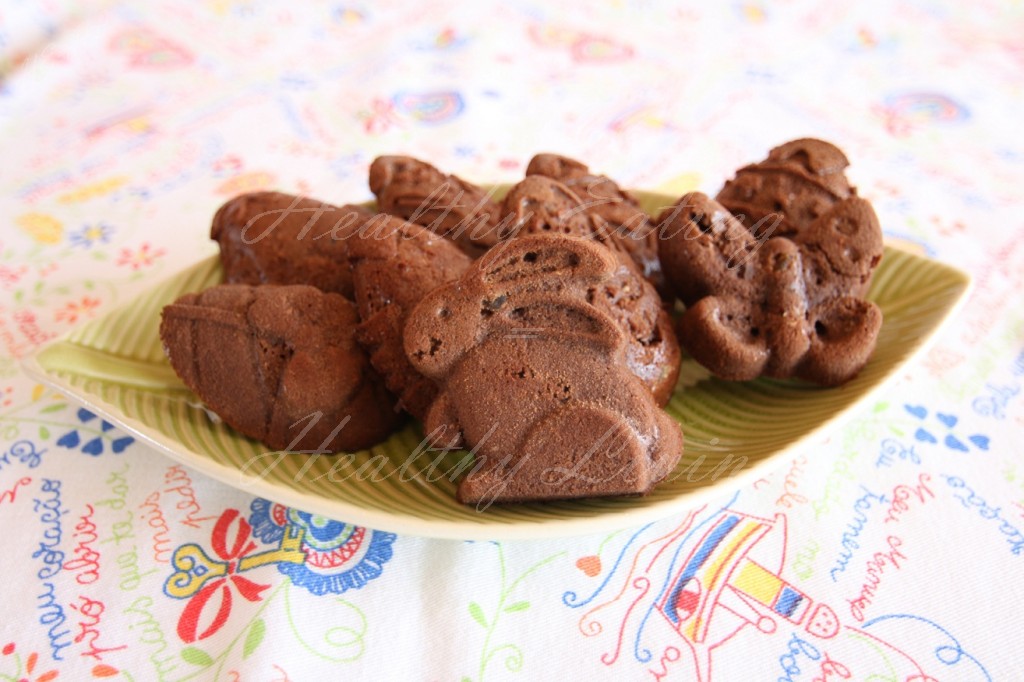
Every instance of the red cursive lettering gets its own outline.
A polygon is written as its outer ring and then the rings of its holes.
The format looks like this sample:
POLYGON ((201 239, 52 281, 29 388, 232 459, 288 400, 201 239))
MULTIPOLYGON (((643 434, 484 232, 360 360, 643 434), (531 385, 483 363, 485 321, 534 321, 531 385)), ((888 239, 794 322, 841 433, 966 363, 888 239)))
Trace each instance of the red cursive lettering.
POLYGON ((928 500, 934 498, 934 494, 926 484, 932 479, 927 473, 921 473, 918 478, 917 486, 905 485, 899 485, 894 488, 891 496, 892 500, 886 516, 884 522, 888 523, 899 520, 899 516, 904 513, 910 508, 909 503, 914 496, 922 504, 928 500))
POLYGON ((200 528, 199 523, 216 519, 215 515, 198 516, 202 511, 192 487, 192 481, 187 471, 178 465, 171 465, 167 470, 164 475, 166 487, 162 492, 176 494, 181 498, 175 503, 175 508, 182 511, 187 511, 185 518, 179 520, 183 525, 194 528, 200 528))
POLYGON ((19 487, 26 486, 31 483, 32 479, 28 477, 24 477, 16 481, 11 489, 4 491, 0 494, 0 504, 7 502, 14 502, 19 487))
POLYGON ((859 622, 864 622, 864 610, 872 603, 872 599, 881 583, 883 574, 890 567, 894 570, 901 569, 900 560, 906 560, 906 556, 901 553, 899 549, 903 543, 902 539, 896 536, 888 536, 887 541, 889 552, 881 551, 877 552, 866 562, 867 568, 864 581, 856 598, 847 600, 850 607, 851 615, 859 622))
POLYGON ((100 578, 100 553, 92 548, 97 539, 96 526, 92 519, 95 510, 91 504, 87 504, 85 513, 80 516, 72 537, 77 543, 72 551, 73 557, 64 563, 63 568, 68 571, 76 573, 75 578, 79 585, 93 584, 100 578))
POLYGON ((152 553, 154 560, 160 563, 169 563, 169 555, 171 551, 168 525, 159 504, 160 492, 156 491, 149 495, 139 508, 143 510, 141 518, 147 521, 150 528, 156 531, 153 535, 153 549, 152 553))
POLYGON ((78 633, 74 639, 74 643, 82 643, 87 640, 88 649, 79 654, 84 657, 90 657, 99 662, 103 662, 103 654, 125 649, 127 645, 123 645, 115 647, 103 647, 98 645, 97 641, 101 635, 99 628, 101 617, 105 610, 105 606, 103 602, 80 595, 79 602, 70 604, 70 608, 77 611, 82 616, 78 623, 78 633))

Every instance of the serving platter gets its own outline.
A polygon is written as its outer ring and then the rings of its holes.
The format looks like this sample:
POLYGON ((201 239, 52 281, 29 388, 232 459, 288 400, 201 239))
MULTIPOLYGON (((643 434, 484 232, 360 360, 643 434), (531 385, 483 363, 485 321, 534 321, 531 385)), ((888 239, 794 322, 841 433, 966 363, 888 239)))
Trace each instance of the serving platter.
MULTIPOLYGON (((292 507, 377 529, 423 536, 460 539, 504 539, 567 536, 637 525, 680 512, 759 477, 859 412, 925 350, 967 297, 970 276, 943 263, 888 246, 867 296, 881 307, 885 319, 871 360, 857 377, 839 388, 820 388, 802 382, 764 379, 747 382, 721 382, 688 358, 683 360, 679 381, 666 411, 683 426, 686 448, 677 469, 647 496, 488 506, 485 510, 459 504, 454 497, 459 472, 469 454, 461 451, 441 454, 420 447, 420 425, 411 423, 371 450, 344 455, 273 453, 222 423, 177 378, 164 355, 158 333, 161 308, 183 294, 215 285, 223 279, 218 258, 212 256, 176 274, 124 306, 87 323, 39 349, 22 363, 28 374, 62 392, 162 454, 229 485, 292 507)), ((673 204, 674 198, 663 194, 636 192, 648 213, 673 204)))

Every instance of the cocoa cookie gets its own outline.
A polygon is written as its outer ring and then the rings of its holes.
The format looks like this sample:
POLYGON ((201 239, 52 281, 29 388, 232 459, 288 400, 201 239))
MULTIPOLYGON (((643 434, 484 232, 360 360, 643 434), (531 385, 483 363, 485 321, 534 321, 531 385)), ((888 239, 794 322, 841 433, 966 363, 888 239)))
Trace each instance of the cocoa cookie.
MULTIPOLYGON (((716 199, 743 222, 761 241, 770 237, 798 237, 839 204, 857 197, 856 188, 851 186, 844 172, 849 163, 843 152, 830 143, 818 139, 805 138, 788 142, 771 150, 767 159, 739 170, 733 180, 727 182, 716 199)), ((818 263, 816 280, 827 279, 828 264, 821 261, 827 256, 831 266, 849 271, 852 266, 857 272, 858 282, 843 278, 840 285, 845 293, 860 297, 866 294, 870 283, 870 278, 882 255, 881 232, 872 209, 866 202, 849 202, 850 208, 836 210, 848 220, 861 220, 860 226, 848 225, 843 238, 834 241, 824 237, 812 254, 818 263), (847 254, 833 249, 839 244, 845 250, 852 240, 862 242, 856 250, 847 254), (869 257, 867 262, 855 262, 859 256, 869 257), (871 246, 864 244, 863 240, 870 240, 871 246)), ((811 240, 798 240, 809 244, 811 240)))
POLYGON ((564 234, 586 238, 597 242, 614 251, 629 255, 618 242, 606 221, 599 216, 588 211, 586 205, 578 195, 562 183, 543 175, 531 175, 510 188, 503 201, 502 219, 497 234, 498 240, 506 240, 516 237, 540 234, 564 234))
POLYGON ((275 450, 350 451, 366 448, 387 437, 401 420, 393 407, 394 400, 370 366, 366 355, 353 338, 358 319, 354 305, 342 296, 307 286, 252 286, 224 284, 199 293, 188 293, 163 309, 160 333, 164 348, 176 373, 193 392, 230 426, 275 450))
POLYGON ((598 286, 588 287, 585 293, 586 301, 605 313, 619 325, 627 337, 625 356, 627 368, 646 385, 659 406, 665 406, 673 394, 680 370, 681 351, 670 317, 662 305, 661 298, 650 282, 639 275, 635 267, 624 267, 620 260, 620 266, 598 286))
POLYGON ((398 396, 399 406, 421 420, 436 394, 435 384, 415 370, 406 357, 403 346, 402 335, 407 315, 425 295, 440 285, 458 278, 470 265, 471 259, 451 242, 424 228, 388 215, 378 231, 350 241, 349 256, 354 279, 355 299, 361 321, 355 336, 370 355, 370 362, 383 378, 388 389, 398 396))
POLYGON ((559 181, 581 198, 588 211, 602 218, 607 224, 616 240, 635 262, 644 276, 652 281, 660 291, 665 288, 657 248, 657 232, 650 217, 643 211, 635 197, 606 176, 593 174, 587 165, 568 157, 552 154, 542 153, 534 156, 528 164, 525 175, 542 175, 559 181))
POLYGON ((687 307, 677 326, 681 343, 696 360, 722 379, 745 380, 761 376, 801 378, 824 385, 838 385, 857 375, 872 353, 883 318, 876 305, 859 297, 882 253, 881 230, 869 203, 855 196, 839 201, 792 237, 757 237, 721 204, 697 192, 682 197, 661 219, 660 257, 668 280, 687 307))
POLYGON ((460 483, 457 497, 465 504, 560 499, 590 496, 646 493, 675 467, 682 453, 681 428, 659 408, 645 384, 628 368, 627 349, 632 339, 599 301, 600 288, 615 278, 622 265, 611 252, 590 241, 574 237, 541 235, 513 239, 494 248, 472 265, 461 278, 435 290, 415 307, 405 326, 405 350, 415 369, 437 382, 440 392, 426 415, 424 430, 435 446, 472 446, 476 457, 473 469, 460 483))
POLYGON ((829 142, 807 138, 788 142, 771 150, 766 160, 739 169, 734 179, 727 181, 716 198, 749 228, 760 234, 774 228, 771 236, 790 236, 798 233, 840 201, 856 195, 856 190, 849 184, 844 172, 849 163, 843 152, 829 142))
POLYGON ((475 258, 496 243, 496 228, 501 207, 484 190, 453 175, 447 175, 428 163, 408 156, 382 156, 374 160, 369 169, 369 185, 377 200, 379 210, 423 226, 456 242, 463 251, 475 258))
POLYGON ((557 234, 581 237, 606 247, 614 252, 621 266, 601 287, 587 293, 589 302, 600 307, 620 323, 630 339, 627 351, 629 366, 649 387, 660 405, 667 404, 678 377, 680 354, 677 340, 671 328, 671 320, 662 307, 660 297, 651 283, 643 277, 629 254, 609 230, 606 222, 599 216, 587 211, 581 199, 565 185, 546 176, 531 175, 510 189, 504 200, 505 217, 498 236, 503 240, 530 235, 557 234))
POLYGON ((346 262, 348 240, 373 214, 364 208, 350 205, 338 207, 314 199, 275 192, 255 192, 238 196, 225 203, 216 213, 211 228, 211 238, 218 242, 226 282, 244 284, 308 284, 323 290, 351 297, 353 292, 352 278, 346 262))

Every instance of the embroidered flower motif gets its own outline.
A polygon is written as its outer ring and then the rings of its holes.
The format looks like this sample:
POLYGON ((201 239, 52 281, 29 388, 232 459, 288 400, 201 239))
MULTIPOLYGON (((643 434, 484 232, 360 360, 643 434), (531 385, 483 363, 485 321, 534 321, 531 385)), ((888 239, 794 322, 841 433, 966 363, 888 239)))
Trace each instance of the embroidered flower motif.
POLYGON ((78 321, 80 317, 93 317, 97 308, 100 306, 101 300, 87 296, 83 296, 79 301, 73 301, 69 302, 62 308, 56 311, 55 318, 58 321, 62 321, 72 324, 78 321))
POLYGON ((229 618, 236 593, 250 602, 260 601, 269 585, 257 583, 247 577, 249 572, 273 564, 295 584, 319 596, 328 593, 338 594, 361 587, 381 574, 383 564, 390 560, 395 535, 371 530, 292 509, 258 498, 252 503, 250 520, 246 521, 237 509, 227 509, 218 518, 210 537, 211 553, 196 543, 187 543, 175 549, 171 562, 175 570, 164 583, 164 593, 169 597, 188 601, 178 621, 177 634, 186 644, 208 638, 221 629, 229 618), (260 549, 253 537, 275 546, 260 549))
POLYGON ((152 248, 149 243, 145 242, 137 249, 123 248, 116 262, 120 266, 129 266, 134 270, 136 270, 153 265, 157 259, 165 255, 166 251, 162 248, 152 248))
POLYGON ((393 127, 400 127, 402 122, 396 111, 393 103, 385 99, 375 98, 371 102, 369 110, 360 110, 357 114, 363 124, 364 130, 369 134, 380 134, 388 131, 393 127))
POLYGON ((81 247, 88 249, 98 244, 105 244, 109 242, 114 231, 113 227, 106 223, 100 222, 101 223, 88 224, 76 231, 68 234, 68 240, 73 247, 81 247))
POLYGON ((315 595, 341 594, 350 589, 357 589, 381 575, 384 566, 392 557, 395 534, 373 530, 294 509, 258 498, 251 505, 250 521, 254 536, 266 543, 279 543, 287 531, 293 535, 298 528, 304 531, 301 547, 306 557, 305 563, 278 563, 278 570, 295 584, 305 588, 315 595))

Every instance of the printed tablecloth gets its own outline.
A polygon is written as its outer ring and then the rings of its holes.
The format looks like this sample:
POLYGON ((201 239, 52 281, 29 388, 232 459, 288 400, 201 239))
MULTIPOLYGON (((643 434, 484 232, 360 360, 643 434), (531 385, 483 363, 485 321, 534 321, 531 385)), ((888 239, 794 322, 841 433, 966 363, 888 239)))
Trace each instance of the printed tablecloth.
POLYGON ((272 3, 220 0, 186 3, 7 2, 0 7, 0 564, 0 680, 632 679, 725 680, 1023 680, 1024 441, 1024 223, 1019 210, 1024 167, 1024 6, 1013 2, 725 3, 713 7, 665 2, 533 3, 272 3), (699 507, 646 526, 559 540, 467 542, 422 539, 325 519, 235 490, 160 456, 76 404, 25 377, 18 362, 35 348, 216 250, 207 237, 212 213, 228 196, 270 187, 340 203, 369 199, 365 170, 379 153, 411 153, 475 181, 515 181, 535 151, 557 151, 586 161, 632 188, 715 191, 734 170, 787 139, 804 136, 829 138, 848 151, 851 177, 876 208, 891 244, 953 264, 975 278, 968 304, 924 358, 905 369, 896 385, 841 428, 782 462, 773 473, 699 507), (187 595, 169 585, 173 557, 189 553, 208 562, 215 576, 187 595), (699 606, 685 578, 715 579, 709 561, 730 581, 699 606), (273 553, 302 530, 304 558, 296 562, 273 553))

